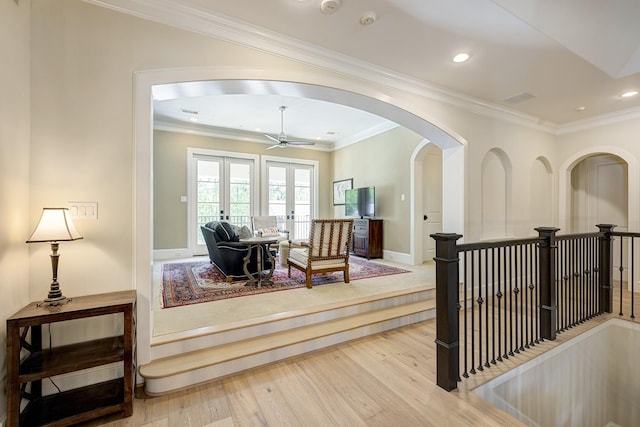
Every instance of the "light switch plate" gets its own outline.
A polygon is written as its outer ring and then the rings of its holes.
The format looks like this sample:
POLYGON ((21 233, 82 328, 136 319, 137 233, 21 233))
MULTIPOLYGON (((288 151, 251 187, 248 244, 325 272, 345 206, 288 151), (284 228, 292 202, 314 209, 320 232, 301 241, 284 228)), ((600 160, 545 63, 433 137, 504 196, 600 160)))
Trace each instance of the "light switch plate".
POLYGON ((68 202, 70 214, 72 219, 98 219, 98 206, 97 202, 68 202))

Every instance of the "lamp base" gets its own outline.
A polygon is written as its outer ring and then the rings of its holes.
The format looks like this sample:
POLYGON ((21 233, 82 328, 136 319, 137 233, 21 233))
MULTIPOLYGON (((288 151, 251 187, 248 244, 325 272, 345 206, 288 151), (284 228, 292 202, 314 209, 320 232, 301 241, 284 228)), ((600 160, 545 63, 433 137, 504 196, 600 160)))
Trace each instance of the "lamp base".
POLYGON ((67 303, 72 301, 72 298, 68 298, 63 296, 59 296, 59 297, 52 298, 48 298, 36 304, 37 307, 54 307, 66 304, 67 303))

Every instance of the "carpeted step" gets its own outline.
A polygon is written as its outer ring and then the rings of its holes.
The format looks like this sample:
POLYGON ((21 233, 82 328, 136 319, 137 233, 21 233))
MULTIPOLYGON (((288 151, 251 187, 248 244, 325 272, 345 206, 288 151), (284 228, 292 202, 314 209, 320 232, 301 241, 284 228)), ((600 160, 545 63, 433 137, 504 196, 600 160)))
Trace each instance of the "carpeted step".
POLYGON ((369 327, 379 326, 378 332, 400 326, 393 323, 417 315, 425 319, 435 317, 435 299, 429 299, 363 313, 287 330, 262 336, 155 360, 140 367, 140 374, 145 380, 145 388, 150 395, 159 394, 193 384, 194 377, 202 382, 216 378, 216 366, 227 365, 219 370, 222 374, 243 370, 243 363, 236 362, 254 357, 253 361, 249 363, 252 367, 282 359, 281 355, 269 356, 271 352, 290 353, 289 357, 349 340, 359 336, 371 335, 370 331, 363 331, 369 327), (237 367, 228 366, 235 363, 237 367))

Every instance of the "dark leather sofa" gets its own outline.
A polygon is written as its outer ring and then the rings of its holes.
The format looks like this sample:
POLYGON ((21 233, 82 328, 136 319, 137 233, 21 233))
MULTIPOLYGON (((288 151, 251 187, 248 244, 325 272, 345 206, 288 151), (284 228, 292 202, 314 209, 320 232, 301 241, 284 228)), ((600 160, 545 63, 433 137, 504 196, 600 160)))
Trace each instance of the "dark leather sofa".
MULTIPOLYGON (((201 227, 201 231, 203 235, 208 251, 210 260, 228 280, 241 279, 247 277, 243 269, 244 259, 247 255, 248 247, 245 243, 239 242, 239 238, 233 226, 227 222, 223 221, 212 221, 201 227)), ((248 270, 252 275, 258 271, 257 254, 253 249, 248 266, 248 270)), ((264 269, 271 269, 271 263, 266 253, 262 254, 264 269)), ((263 246, 261 250, 266 250, 263 246)))

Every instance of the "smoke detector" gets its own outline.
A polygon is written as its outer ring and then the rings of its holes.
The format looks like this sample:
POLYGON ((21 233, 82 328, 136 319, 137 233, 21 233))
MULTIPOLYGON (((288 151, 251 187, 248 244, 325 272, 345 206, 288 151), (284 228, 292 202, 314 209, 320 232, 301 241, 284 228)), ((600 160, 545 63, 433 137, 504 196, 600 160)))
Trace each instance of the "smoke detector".
POLYGON ((340 0, 322 0, 321 5, 321 11, 325 14, 331 14, 338 10, 341 6, 342 1, 340 0))
POLYGON ((360 19, 360 24, 365 26, 373 24, 375 22, 377 17, 375 12, 371 11, 368 11, 363 14, 360 19))

